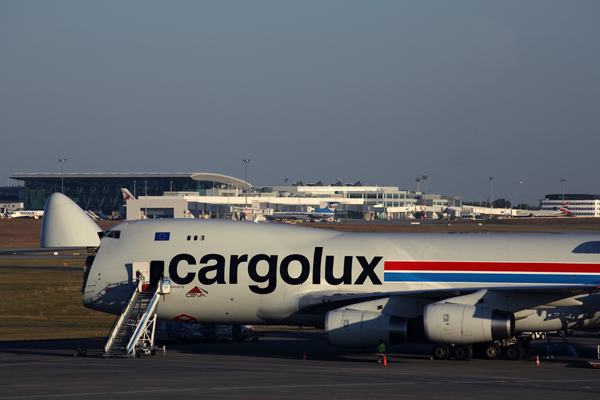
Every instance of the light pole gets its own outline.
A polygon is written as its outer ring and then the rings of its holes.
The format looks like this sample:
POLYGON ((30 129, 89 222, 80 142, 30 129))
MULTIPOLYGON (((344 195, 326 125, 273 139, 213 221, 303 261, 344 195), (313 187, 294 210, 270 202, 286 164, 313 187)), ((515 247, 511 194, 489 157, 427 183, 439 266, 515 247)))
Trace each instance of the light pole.
POLYGON ((248 168, 248 164, 250 161, 250 159, 243 159, 244 164, 245 162, 246 180, 246 189, 245 204, 246 202, 245 209, 245 218, 246 222, 248 220, 247 215, 247 204, 248 186, 248 181, 247 176, 248 176, 247 172, 248 168))
POLYGON ((562 185, 562 198, 563 204, 565 199, 564 194, 564 184, 566 180, 564 179, 559 180, 561 181, 562 185))
POLYGON ((519 209, 522 209, 521 202, 521 186, 523 182, 521 181, 518 182, 519 188, 519 209))
POLYGON ((419 192, 420 191, 419 186, 421 179, 422 178, 418 177, 414 179, 416 180, 418 186, 417 187, 417 192, 419 192))
POLYGON ((490 208, 493 208, 493 177, 489 177, 490 183, 490 208))
POLYGON ((145 185, 145 189, 144 193, 145 199, 145 219, 148 219, 147 210, 147 180, 144 181, 145 185))
POLYGON ((426 184, 428 176, 427 174, 424 174, 423 173, 422 178, 424 182, 424 190, 423 194, 424 206, 424 218, 426 221, 427 217, 427 210, 426 212, 427 201, 425 196, 427 192, 426 188, 426 184))
POLYGON ((61 193, 65 194, 64 193, 64 163, 68 160, 66 159, 61 159, 57 160, 61 163, 61 193))

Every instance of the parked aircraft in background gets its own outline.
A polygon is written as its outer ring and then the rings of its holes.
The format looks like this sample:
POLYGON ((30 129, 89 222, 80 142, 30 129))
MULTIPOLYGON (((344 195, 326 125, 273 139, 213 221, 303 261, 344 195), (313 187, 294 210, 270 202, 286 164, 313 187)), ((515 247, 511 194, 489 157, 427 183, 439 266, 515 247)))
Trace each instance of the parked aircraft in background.
POLYGON ((573 213, 567 209, 570 202, 566 201, 560 208, 556 207, 553 211, 547 210, 514 210, 514 216, 519 217, 552 217, 567 216, 573 213))
POLYGON ((124 188, 122 188, 122 193, 125 201, 131 200, 135 200, 135 198, 128 189, 124 188))
POLYGON ((8 218, 29 218, 38 219, 44 216, 44 210, 17 210, 19 211, 14 211, 9 214, 8 213, 8 218))
POLYGON ((318 220, 332 220, 336 219, 336 208, 339 202, 328 202, 326 207, 322 208, 315 208, 314 211, 302 212, 303 211, 295 212, 275 212, 271 215, 264 215, 269 220, 309 220, 313 221, 318 220))
MULTIPOLYGON (((451 354, 458 359, 470 359, 474 348, 481 350, 487 359, 498 359, 502 354, 511 359, 517 359, 528 353, 529 342, 537 333, 570 329, 600 329, 600 238, 596 235, 423 234, 347 233, 275 224, 221 220, 177 219, 127 221, 114 226, 104 233, 66 196, 56 192, 47 200, 41 233, 41 246, 50 248, 80 246, 92 248, 95 254, 87 258, 83 289, 83 306, 96 310, 124 316, 137 294, 145 290, 151 292, 152 301, 146 300, 156 319, 174 322, 227 324, 291 324, 324 328, 331 346, 375 349, 382 339, 386 345, 426 340, 434 344, 433 357, 446 360, 451 354)), ((125 352, 135 351, 135 335, 125 352)), ((147 321, 148 310, 139 323, 147 321)))

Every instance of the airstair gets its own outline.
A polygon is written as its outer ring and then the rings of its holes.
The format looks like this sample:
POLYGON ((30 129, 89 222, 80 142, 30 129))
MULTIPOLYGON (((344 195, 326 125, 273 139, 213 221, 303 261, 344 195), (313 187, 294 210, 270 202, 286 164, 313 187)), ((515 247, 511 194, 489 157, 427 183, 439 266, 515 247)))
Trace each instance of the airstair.
POLYGON ((160 285, 149 290, 147 285, 141 281, 133 292, 125 309, 115 323, 112 329, 107 342, 104 348, 105 353, 105 357, 119 357, 140 356, 143 352, 153 354, 157 348, 154 344, 154 335, 156 323, 156 308, 161 294, 160 285), (146 291, 142 290, 146 287, 146 291))

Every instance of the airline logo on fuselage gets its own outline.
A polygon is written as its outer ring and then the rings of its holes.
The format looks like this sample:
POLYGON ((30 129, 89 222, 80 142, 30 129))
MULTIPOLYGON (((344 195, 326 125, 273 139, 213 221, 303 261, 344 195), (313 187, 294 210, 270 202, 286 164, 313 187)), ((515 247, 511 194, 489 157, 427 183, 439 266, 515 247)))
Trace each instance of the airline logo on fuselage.
POLYGON ((239 255, 231 255, 228 261, 224 255, 216 254, 206 254, 197 261, 195 257, 189 254, 178 254, 169 262, 169 274, 172 281, 180 285, 186 285, 197 279, 201 285, 206 286, 216 284, 238 284, 239 266, 247 265, 247 275, 257 285, 248 285, 251 291, 258 294, 268 294, 274 292, 280 279, 288 285, 300 285, 308 281, 312 275, 311 283, 316 284, 322 284, 321 272, 324 268, 324 281, 331 285, 363 285, 368 278, 373 285, 383 285, 375 270, 383 257, 377 255, 370 260, 363 256, 345 256, 341 276, 334 276, 334 256, 328 255, 323 257, 323 247, 315 247, 312 262, 305 256, 301 254, 291 254, 282 258, 278 255, 257 254, 252 256, 247 254, 239 255), (199 268, 198 273, 190 272, 184 275, 180 272, 180 268, 186 265, 206 265, 199 268), (362 269, 358 276, 353 276, 353 266, 355 258, 362 269), (296 272, 293 277, 290 272, 291 268, 296 272), (226 271, 228 271, 229 282, 226 281, 226 271))
POLYGON ((209 293, 203 289, 202 289, 197 286, 196 286, 186 294, 186 297, 191 298, 196 298, 207 297, 205 296, 209 293))

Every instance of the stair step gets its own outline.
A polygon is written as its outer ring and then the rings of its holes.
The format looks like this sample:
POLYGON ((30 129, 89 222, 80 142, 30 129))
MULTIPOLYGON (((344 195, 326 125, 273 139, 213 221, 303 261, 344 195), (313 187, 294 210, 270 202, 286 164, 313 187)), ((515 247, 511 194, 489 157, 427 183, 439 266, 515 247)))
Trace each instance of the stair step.
POLYGON ((114 356, 127 357, 127 351, 126 347, 135 331, 140 321, 148 309, 156 293, 156 287, 153 292, 142 292, 138 293, 134 304, 128 307, 129 311, 119 326, 115 326, 112 330, 117 329, 116 335, 114 331, 108 337, 114 337, 110 347, 106 352, 106 357, 114 356))

